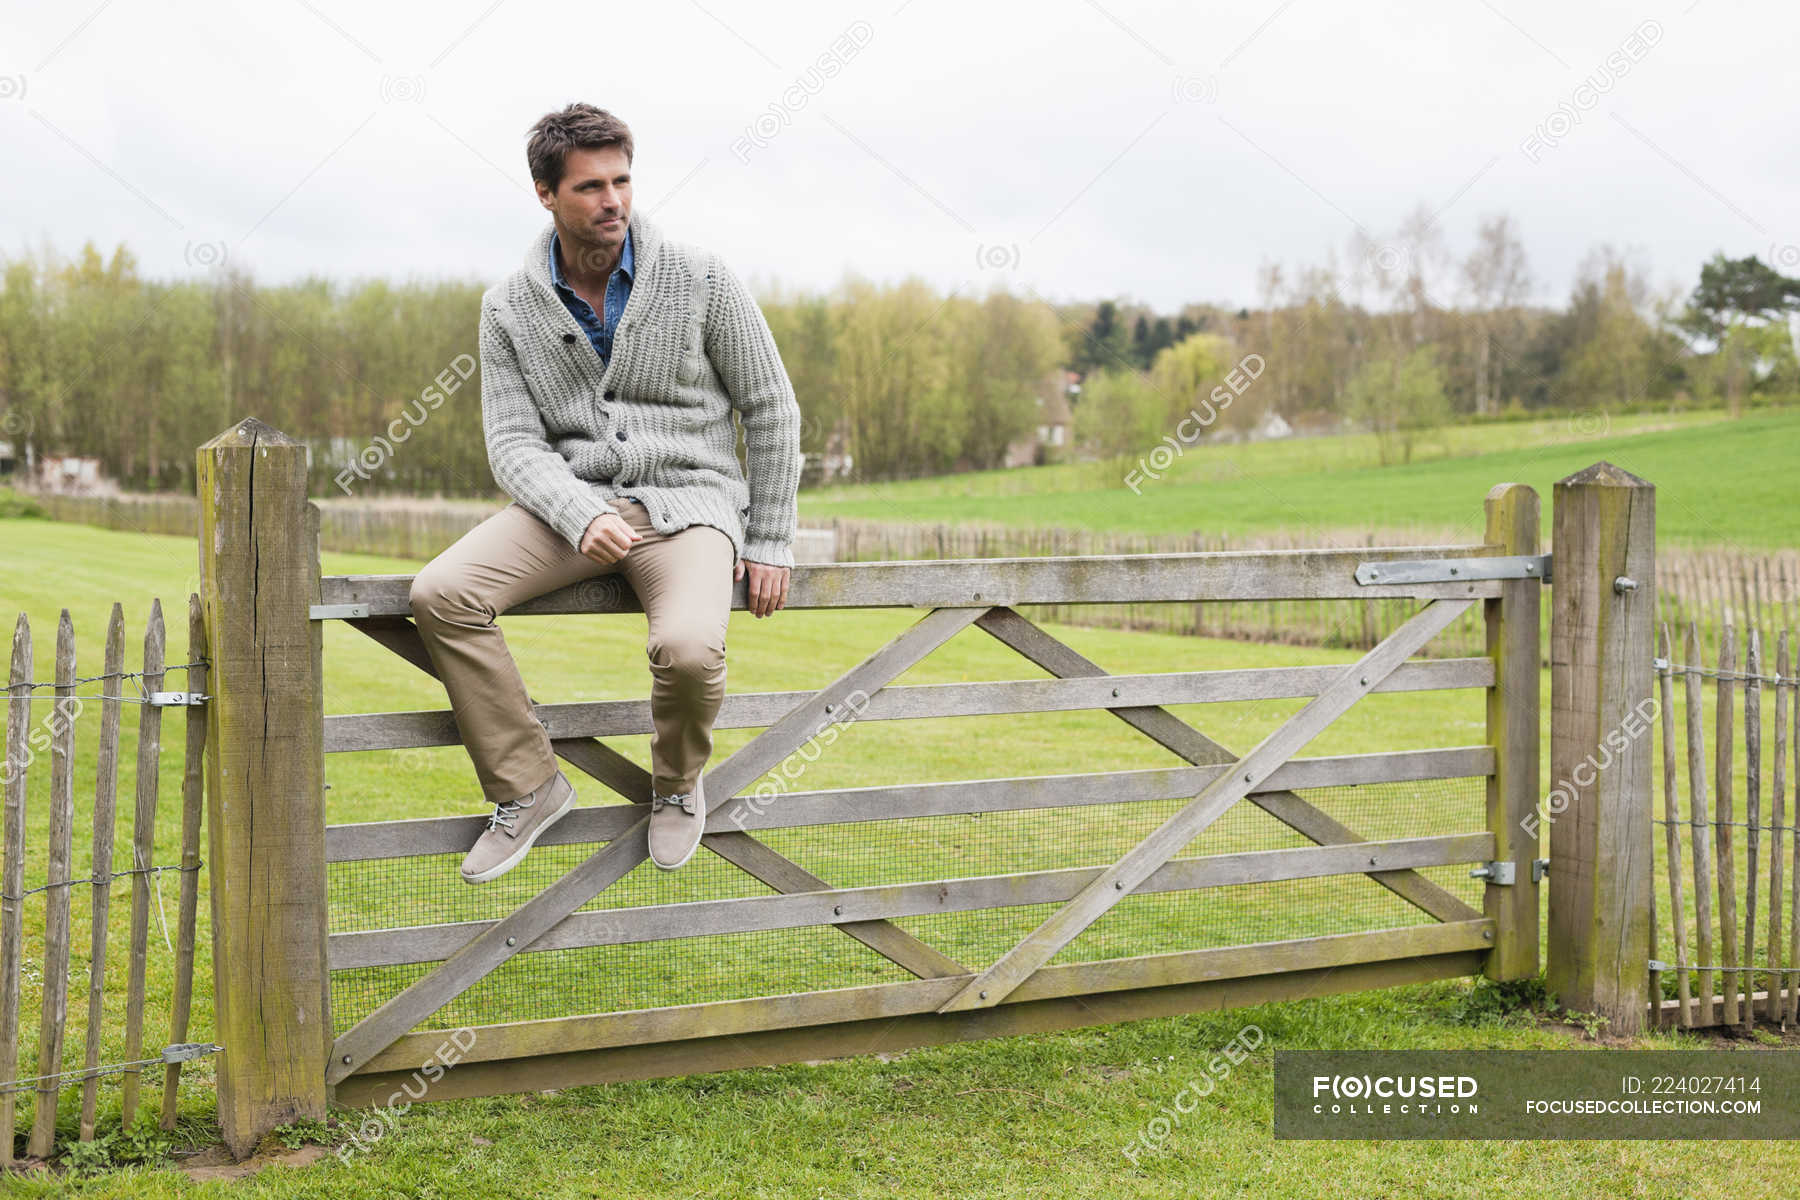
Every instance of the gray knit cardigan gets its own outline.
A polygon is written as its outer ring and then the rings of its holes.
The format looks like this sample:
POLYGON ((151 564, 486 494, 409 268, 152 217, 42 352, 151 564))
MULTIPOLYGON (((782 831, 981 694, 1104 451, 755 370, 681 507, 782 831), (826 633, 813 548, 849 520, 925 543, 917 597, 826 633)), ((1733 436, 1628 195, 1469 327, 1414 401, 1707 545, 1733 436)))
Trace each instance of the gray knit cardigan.
POLYGON ((525 254, 524 266, 483 294, 479 326, 481 401, 488 461, 498 486, 577 548, 589 523, 621 495, 641 500, 655 529, 667 535, 694 523, 714 525, 732 538, 736 558, 791 567, 801 460, 799 407, 769 327, 749 290, 715 253, 664 237, 659 227, 634 208, 629 219, 635 262, 633 287, 616 331, 612 356, 603 366, 583 330, 553 290, 547 264, 554 223, 546 223, 525 254), (740 413, 747 444, 748 481, 738 461, 732 411, 740 413))

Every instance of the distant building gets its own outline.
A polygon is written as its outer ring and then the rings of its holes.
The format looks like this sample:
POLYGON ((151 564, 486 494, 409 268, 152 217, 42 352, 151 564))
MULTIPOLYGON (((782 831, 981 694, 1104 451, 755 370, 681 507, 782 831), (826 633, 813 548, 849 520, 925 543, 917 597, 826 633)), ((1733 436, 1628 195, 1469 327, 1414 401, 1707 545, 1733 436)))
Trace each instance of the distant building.
POLYGON ((1009 467, 1044 464, 1051 456, 1050 451, 1068 446, 1072 441, 1072 401, 1080 392, 1080 374, 1059 368, 1041 380, 1036 391, 1038 422, 1033 431, 1009 444, 1002 465, 1009 467))
POLYGON ((842 420, 828 432, 824 452, 812 451, 803 453, 802 486, 812 487, 839 478, 849 479, 853 468, 853 457, 848 451, 848 431, 842 420))
POLYGON ((21 485, 40 492, 65 495, 116 495, 119 491, 116 483, 104 475, 100 458, 87 456, 43 455, 36 460, 35 473, 24 473, 21 477, 21 485))
POLYGON ((1295 432, 1292 424, 1276 412, 1270 410, 1263 417, 1251 433, 1252 440, 1280 439, 1291 436, 1295 432))

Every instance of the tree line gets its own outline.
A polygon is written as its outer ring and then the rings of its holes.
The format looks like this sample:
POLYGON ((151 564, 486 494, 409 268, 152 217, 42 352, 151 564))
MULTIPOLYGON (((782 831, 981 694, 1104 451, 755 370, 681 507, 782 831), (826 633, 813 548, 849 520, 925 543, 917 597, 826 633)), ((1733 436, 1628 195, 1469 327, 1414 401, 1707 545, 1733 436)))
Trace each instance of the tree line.
MULTIPOLYGON (((1755 257, 1714 256, 1691 289, 1656 289, 1642 256, 1605 244, 1588 253, 1561 308, 1531 303, 1533 280, 1514 222, 1504 215, 1483 219, 1468 253, 1453 257, 1432 217, 1421 207, 1384 240, 1362 235, 1318 265, 1263 264, 1255 305, 1189 304, 1172 314, 1120 299, 1053 305, 992 284, 984 295, 942 293, 916 277, 885 285, 850 275, 828 293, 762 289, 758 296, 802 405, 804 450, 842 449, 859 480, 894 479, 995 466, 1043 421, 1041 402, 1069 371, 1080 377, 1071 440, 1051 456, 1127 456, 1147 449, 1182 423, 1183 437, 1244 436, 1277 416, 1300 430, 1374 429, 1386 454, 1404 460, 1418 430, 1453 419, 1486 419, 1533 411, 1614 411, 1651 406, 1762 404, 1800 395, 1791 317, 1800 311, 1800 283, 1755 257)), ((482 438, 478 382, 472 377, 479 281, 339 282, 317 277, 269 286, 235 265, 189 280, 146 280, 126 246, 106 257, 90 242, 70 261, 43 250, 0 260, 0 439, 41 454, 93 455, 124 488, 189 490, 196 446, 249 414, 313 445, 315 477, 366 492, 494 496, 482 438)))

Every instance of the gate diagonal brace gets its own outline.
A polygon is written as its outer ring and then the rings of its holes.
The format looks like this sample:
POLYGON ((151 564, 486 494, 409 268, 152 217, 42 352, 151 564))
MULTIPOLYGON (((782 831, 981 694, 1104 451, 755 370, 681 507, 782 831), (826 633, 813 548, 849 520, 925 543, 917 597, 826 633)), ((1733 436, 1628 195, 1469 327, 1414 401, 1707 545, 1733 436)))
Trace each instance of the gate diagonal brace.
POLYGON ((1436 599, 1339 675, 1338 679, 1193 798, 936 1011, 946 1013, 996 1005, 1072 941, 1345 712, 1373 687, 1477 602, 1472 599, 1436 599))

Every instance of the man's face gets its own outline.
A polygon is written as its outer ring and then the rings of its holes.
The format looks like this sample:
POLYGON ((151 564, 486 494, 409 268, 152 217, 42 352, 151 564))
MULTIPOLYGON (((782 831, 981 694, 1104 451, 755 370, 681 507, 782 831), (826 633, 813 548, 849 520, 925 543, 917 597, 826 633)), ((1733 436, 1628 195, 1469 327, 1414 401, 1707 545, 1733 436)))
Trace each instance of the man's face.
POLYGON ((566 154, 564 176, 553 194, 543 181, 534 181, 541 204, 552 213, 562 238, 611 259, 621 252, 626 236, 632 196, 630 164, 621 148, 614 146, 597 149, 573 149, 566 154))

